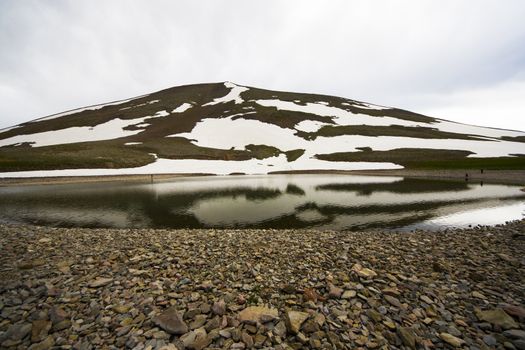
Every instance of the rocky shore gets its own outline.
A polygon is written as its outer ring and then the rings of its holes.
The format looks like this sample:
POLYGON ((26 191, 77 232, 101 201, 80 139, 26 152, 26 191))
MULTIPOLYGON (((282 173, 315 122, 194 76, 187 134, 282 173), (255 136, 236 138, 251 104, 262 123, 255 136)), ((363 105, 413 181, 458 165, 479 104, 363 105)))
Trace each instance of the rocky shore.
POLYGON ((139 230, 73 229, 0 225, 0 347, 8 349, 196 349, 213 348, 236 349, 264 348, 285 349, 311 348, 316 349, 525 349, 525 220, 496 227, 481 227, 437 233, 419 232, 400 234, 380 232, 321 232, 297 230, 139 230))

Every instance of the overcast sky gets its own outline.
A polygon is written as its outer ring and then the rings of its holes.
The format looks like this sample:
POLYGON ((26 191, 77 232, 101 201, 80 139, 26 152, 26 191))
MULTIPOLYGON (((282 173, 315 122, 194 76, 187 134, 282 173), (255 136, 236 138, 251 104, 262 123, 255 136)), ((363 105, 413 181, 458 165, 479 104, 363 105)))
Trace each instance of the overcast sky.
POLYGON ((231 0, 181 1, 79 0, 71 1, 49 0, 0 0, 0 128, 73 108, 125 98, 183 84, 224 81, 270 89, 328 94, 407 109, 445 119, 488 126, 525 130, 525 0, 367 0, 315 1, 301 0, 261 1, 231 0))

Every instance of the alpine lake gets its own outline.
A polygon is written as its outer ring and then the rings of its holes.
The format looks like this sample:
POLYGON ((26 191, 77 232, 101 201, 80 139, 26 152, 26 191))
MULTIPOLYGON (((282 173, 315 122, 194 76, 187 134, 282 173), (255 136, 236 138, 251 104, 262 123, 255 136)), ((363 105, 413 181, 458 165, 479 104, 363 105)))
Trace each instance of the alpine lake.
POLYGON ((477 182, 387 177, 315 174, 311 175, 224 176, 181 177, 168 181, 144 183, 121 182, 83 183, 0 187, 0 221, 4 222, 63 227, 112 228, 156 228, 279 229, 352 230, 377 229, 399 231, 422 229, 438 231, 449 228, 500 224, 525 217, 525 195, 520 186, 492 184, 477 182))

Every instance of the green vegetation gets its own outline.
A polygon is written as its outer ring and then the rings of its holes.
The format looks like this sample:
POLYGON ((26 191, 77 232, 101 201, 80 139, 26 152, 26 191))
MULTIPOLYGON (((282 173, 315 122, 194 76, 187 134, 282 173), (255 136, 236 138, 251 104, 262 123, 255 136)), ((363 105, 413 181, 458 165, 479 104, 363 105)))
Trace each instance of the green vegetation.
POLYGON ((128 147, 145 152, 157 154, 160 158, 175 159, 190 159, 213 160, 248 160, 252 157, 249 151, 239 150, 226 150, 202 147, 193 144, 187 139, 180 137, 171 137, 169 138, 164 138, 147 141, 139 145, 128 146, 128 147))
POLYGON ((462 169, 485 169, 496 170, 500 169, 511 170, 525 170, 525 156, 490 158, 466 158, 472 152, 456 150, 422 149, 401 148, 387 151, 373 151, 368 149, 357 152, 343 152, 328 154, 322 154, 316 155, 316 158, 329 161, 337 161, 356 162, 360 161, 377 162, 390 162, 398 164, 410 169, 427 169, 431 170, 462 169))
POLYGON ((9 147, 0 147, 0 171, 21 171, 36 170, 100 168, 123 168, 143 166, 154 161, 154 157, 144 152, 131 149, 126 146, 115 144, 99 142, 67 144, 62 145, 33 148, 29 146, 9 147))
POLYGON ((296 160, 304 154, 305 150, 303 149, 294 149, 296 150, 292 150, 285 152, 284 152, 288 161, 288 162, 292 162, 296 160))
POLYGON ((320 136, 327 137, 346 135, 379 136, 414 137, 413 138, 445 139, 454 139, 477 140, 486 140, 465 134, 463 134, 441 131, 437 129, 426 127, 408 127, 396 125, 386 126, 353 125, 343 126, 332 126, 331 125, 321 127, 318 131, 309 133, 300 131, 296 134, 308 140, 312 140, 320 136))
POLYGON ((277 148, 271 146, 263 145, 257 145, 252 144, 245 146, 246 147, 244 148, 252 153, 254 158, 261 160, 266 158, 275 157, 279 156, 282 152, 277 148))

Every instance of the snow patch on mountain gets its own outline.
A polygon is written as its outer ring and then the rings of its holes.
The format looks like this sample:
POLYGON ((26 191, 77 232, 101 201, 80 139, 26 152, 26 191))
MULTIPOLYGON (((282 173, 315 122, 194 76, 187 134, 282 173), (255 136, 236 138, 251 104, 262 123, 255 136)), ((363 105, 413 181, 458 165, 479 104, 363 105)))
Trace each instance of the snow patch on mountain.
POLYGON ((153 118, 164 117, 170 115, 166 110, 156 112, 155 115, 126 120, 118 118, 113 119, 105 123, 100 124, 93 127, 89 126, 75 127, 37 133, 20 135, 0 140, 0 147, 25 142, 32 143, 32 147, 38 147, 63 144, 108 140, 130 136, 140 133, 143 129, 151 124, 145 122, 153 118), (124 128, 133 125, 142 129, 136 130, 124 130, 124 128))
POLYGON ((244 102, 240 95, 243 92, 249 90, 249 88, 242 86, 240 86, 230 82, 226 82, 224 83, 225 87, 230 88, 230 92, 226 95, 222 97, 214 99, 214 101, 204 104, 203 106, 215 105, 221 103, 226 103, 231 101, 235 101, 236 104, 240 104, 244 102))
POLYGON ((306 103, 306 105, 300 105, 293 102, 278 100, 274 99, 272 100, 256 100, 255 102, 260 105, 266 107, 274 107, 280 110, 294 111, 313 114, 321 116, 333 117, 333 121, 338 125, 344 126, 351 125, 389 126, 392 125, 408 126, 409 127, 424 126, 429 127, 428 123, 415 122, 391 117, 382 117, 370 116, 363 114, 356 114, 340 108, 328 106, 326 104, 314 103, 306 103))
POLYGON ((142 167, 118 169, 75 169, 36 171, 13 172, 0 173, 0 177, 8 178, 19 177, 43 177, 66 176, 90 176, 156 174, 199 173, 211 173, 219 175, 225 175, 236 172, 240 172, 248 174, 265 174, 275 171, 298 170, 361 170, 384 169, 398 169, 403 167, 392 163, 366 162, 345 162, 335 163, 314 159, 306 159, 291 166, 283 154, 278 157, 274 157, 261 160, 253 159, 242 161, 206 160, 180 159, 176 160, 159 158, 154 162, 142 167))
POLYGON ((453 139, 428 139, 405 137, 382 136, 343 135, 331 137, 318 137, 314 140, 306 140, 294 134, 294 130, 279 127, 275 125, 254 120, 223 118, 219 119, 211 118, 206 118, 196 124, 191 132, 171 135, 169 137, 185 137, 198 146, 222 149, 232 149, 242 150, 249 144, 274 146, 282 151, 287 151, 295 149, 304 149, 305 153, 301 158, 308 158, 317 154, 322 154, 340 152, 357 152, 360 148, 369 147, 373 150, 384 151, 400 148, 423 148, 432 149, 462 150, 474 152, 468 157, 495 157, 508 156, 516 151, 516 143, 498 140, 484 141, 453 139))
POLYGON ((186 111, 192 107, 193 105, 189 103, 183 103, 178 107, 174 109, 173 109, 171 113, 182 113, 186 111))

